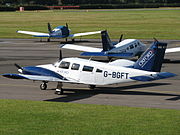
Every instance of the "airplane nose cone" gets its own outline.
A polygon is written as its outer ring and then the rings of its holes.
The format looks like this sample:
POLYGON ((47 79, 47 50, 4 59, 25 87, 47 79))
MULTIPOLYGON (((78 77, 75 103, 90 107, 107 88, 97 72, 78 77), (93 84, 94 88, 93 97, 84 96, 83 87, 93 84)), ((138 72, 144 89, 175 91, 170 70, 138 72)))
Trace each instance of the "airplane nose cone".
POLYGON ((18 69, 18 72, 21 73, 23 72, 22 69, 18 69))

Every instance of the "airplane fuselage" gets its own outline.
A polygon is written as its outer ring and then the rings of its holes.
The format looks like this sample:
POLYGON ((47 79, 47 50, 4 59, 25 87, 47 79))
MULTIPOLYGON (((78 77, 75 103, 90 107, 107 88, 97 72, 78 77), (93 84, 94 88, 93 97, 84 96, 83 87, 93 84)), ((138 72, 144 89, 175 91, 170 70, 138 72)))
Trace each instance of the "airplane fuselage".
POLYGON ((132 53, 133 55, 132 57, 140 55, 145 51, 146 47, 145 45, 138 40, 134 39, 126 39, 122 41, 115 45, 113 49, 109 50, 107 53, 111 54, 116 53, 132 53))
MULTIPOLYGON (((131 68, 130 67, 128 63, 128 67, 124 67, 111 63, 105 63, 94 61, 77 58, 66 58, 61 61, 54 64, 40 65, 36 67, 39 67, 44 68, 52 71, 56 73, 57 73, 65 78, 70 82, 75 83, 79 83, 93 85, 106 85, 120 83, 125 82, 129 82, 134 81, 129 77, 151 74, 156 74, 155 72, 151 72, 145 71, 140 70, 131 68)), ((123 64, 121 61, 121 60, 118 61, 122 63, 123 64)))

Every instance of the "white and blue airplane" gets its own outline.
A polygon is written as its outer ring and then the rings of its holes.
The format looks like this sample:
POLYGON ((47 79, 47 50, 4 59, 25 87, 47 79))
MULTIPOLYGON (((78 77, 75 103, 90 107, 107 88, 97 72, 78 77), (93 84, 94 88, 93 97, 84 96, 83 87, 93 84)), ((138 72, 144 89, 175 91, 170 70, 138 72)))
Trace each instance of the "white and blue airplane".
MULTIPOLYGON (((122 40, 122 34, 119 41, 120 42, 114 43, 116 42, 111 42, 111 41, 107 32, 108 31, 103 31, 101 32, 102 44, 102 48, 97 48, 93 47, 76 45, 72 44, 68 44, 60 45, 60 48, 70 49, 74 50, 83 51, 83 53, 81 53, 81 55, 86 56, 99 56, 116 57, 125 58, 129 58, 137 56, 140 57, 142 54, 147 48, 147 46, 138 40, 136 39, 128 39, 122 40)), ((166 49, 166 51, 165 53, 177 52, 180 51, 180 47, 178 47, 174 48, 166 49)))
POLYGON ((74 38, 79 36, 83 36, 96 34, 101 33, 101 31, 89 32, 82 33, 70 34, 71 30, 69 28, 67 23, 66 22, 66 26, 59 26, 55 28, 52 30, 50 23, 48 23, 48 31, 49 33, 32 32, 30 31, 23 31, 19 30, 15 32, 24 34, 33 35, 33 37, 38 37, 42 38, 43 37, 47 37, 48 39, 48 43, 50 40, 50 38, 66 38, 66 42, 67 40, 67 38, 72 38, 72 41, 74 41, 74 38))
POLYGON ((146 82, 147 81, 152 81, 156 80, 163 79, 175 76, 175 74, 167 72, 160 72, 167 44, 168 43, 163 43, 156 41, 143 53, 143 54, 136 62, 125 59, 119 59, 112 62, 107 63, 90 60, 79 58, 64 58, 60 60, 53 64, 40 65, 36 66, 21 67, 16 64, 14 65, 18 68, 19 74, 13 74, 9 73, 1 75, 8 78, 17 79, 26 79, 36 81, 40 81, 44 82, 40 86, 41 91, 47 89, 47 83, 52 81, 54 82, 58 82, 55 94, 63 94, 62 83, 71 83, 84 84, 89 85, 89 87, 93 89, 97 85, 107 85, 127 82, 138 81, 146 82))

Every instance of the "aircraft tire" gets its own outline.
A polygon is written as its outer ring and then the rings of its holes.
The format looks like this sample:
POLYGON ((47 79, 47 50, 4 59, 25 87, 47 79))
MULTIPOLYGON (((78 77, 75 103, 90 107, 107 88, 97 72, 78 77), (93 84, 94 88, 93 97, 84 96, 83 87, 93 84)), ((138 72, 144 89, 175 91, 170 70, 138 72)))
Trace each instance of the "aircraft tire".
POLYGON ((55 91, 55 94, 59 95, 63 95, 64 92, 63 89, 58 89, 58 91, 55 91))
POLYGON ((47 84, 46 83, 42 83, 41 85, 40 83, 40 89, 42 90, 46 90, 47 88, 47 84))

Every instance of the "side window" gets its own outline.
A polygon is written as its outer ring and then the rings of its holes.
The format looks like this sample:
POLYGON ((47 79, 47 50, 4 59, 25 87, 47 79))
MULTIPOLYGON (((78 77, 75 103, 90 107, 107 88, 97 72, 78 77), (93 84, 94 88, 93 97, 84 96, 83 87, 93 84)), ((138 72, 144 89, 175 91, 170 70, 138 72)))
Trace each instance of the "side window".
POLYGON ((69 69, 70 62, 68 62, 62 61, 59 66, 59 68, 68 69, 69 69))
POLYGON ((71 69, 74 70, 79 70, 80 64, 73 63, 71 69))
POLYGON ((88 66, 84 66, 82 70, 83 71, 92 72, 94 67, 88 66))
POLYGON ((137 47, 137 43, 135 43, 135 49, 137 47))
POLYGON ((98 73, 102 73, 102 70, 101 69, 97 69, 96 72, 98 73))
POLYGON ((133 49, 135 47, 132 45, 130 45, 130 49, 133 49))

